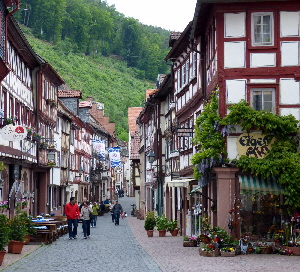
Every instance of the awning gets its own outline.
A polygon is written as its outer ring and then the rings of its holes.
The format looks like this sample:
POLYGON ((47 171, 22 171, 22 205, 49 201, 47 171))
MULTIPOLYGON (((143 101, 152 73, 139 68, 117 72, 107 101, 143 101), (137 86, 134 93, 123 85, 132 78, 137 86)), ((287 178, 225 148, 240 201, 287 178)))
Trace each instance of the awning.
POLYGON ((239 178, 240 186, 240 190, 242 193, 249 192, 271 193, 276 194, 283 194, 285 190, 281 187, 277 181, 277 178, 273 177, 264 178, 260 176, 240 175, 239 178))
POLYGON ((192 194, 200 190, 203 186, 199 186, 197 187, 190 192, 189 194, 192 194))
POLYGON ((186 187, 186 189, 189 185, 190 181, 194 181, 194 179, 190 178, 188 179, 179 179, 168 181, 167 183, 169 187, 186 187))

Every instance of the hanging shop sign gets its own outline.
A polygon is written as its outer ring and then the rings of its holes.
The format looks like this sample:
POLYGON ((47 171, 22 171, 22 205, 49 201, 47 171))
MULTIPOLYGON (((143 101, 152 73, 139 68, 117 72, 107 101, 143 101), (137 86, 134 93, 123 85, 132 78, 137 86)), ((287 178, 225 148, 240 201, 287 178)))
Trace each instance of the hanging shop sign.
POLYGON ((237 147, 238 155, 240 156, 245 155, 251 157, 255 157, 259 159, 264 158, 268 153, 271 149, 271 145, 274 141, 275 139, 274 135, 264 135, 260 133, 244 133, 239 136, 237 140, 237 147))
POLYGON ((25 139, 27 135, 27 131, 25 127, 21 126, 15 126, 11 124, 4 126, 1 130, 0 134, 3 139, 10 141, 17 141, 25 139))
POLYGON ((178 138, 179 137, 193 137, 193 128, 178 128, 176 130, 178 138))

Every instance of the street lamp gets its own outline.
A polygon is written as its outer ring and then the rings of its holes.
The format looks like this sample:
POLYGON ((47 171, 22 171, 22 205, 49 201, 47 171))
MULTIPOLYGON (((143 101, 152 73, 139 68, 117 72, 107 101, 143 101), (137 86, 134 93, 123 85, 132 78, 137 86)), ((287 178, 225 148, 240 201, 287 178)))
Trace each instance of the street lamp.
POLYGON ((152 165, 155 160, 155 155, 152 149, 151 149, 148 155, 147 154, 148 160, 148 162, 152 165))

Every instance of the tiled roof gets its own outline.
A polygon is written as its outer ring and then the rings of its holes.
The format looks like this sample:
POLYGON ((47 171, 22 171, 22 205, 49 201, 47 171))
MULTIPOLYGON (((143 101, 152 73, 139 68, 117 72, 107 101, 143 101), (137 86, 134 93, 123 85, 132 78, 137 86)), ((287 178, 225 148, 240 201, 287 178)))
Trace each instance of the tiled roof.
POLYGON ((58 96, 59 98, 68 97, 73 97, 82 98, 82 92, 79 90, 58 90, 58 96))
POLYGON ((146 92, 146 101, 150 96, 151 95, 157 91, 157 89, 147 89, 146 92))
POLYGON ((81 108, 86 107, 92 107, 92 101, 83 101, 79 103, 79 107, 81 108))
POLYGON ((130 135, 134 134, 135 131, 137 131, 137 127, 136 120, 143 108, 141 107, 129 107, 128 110, 128 121, 129 131, 130 135))

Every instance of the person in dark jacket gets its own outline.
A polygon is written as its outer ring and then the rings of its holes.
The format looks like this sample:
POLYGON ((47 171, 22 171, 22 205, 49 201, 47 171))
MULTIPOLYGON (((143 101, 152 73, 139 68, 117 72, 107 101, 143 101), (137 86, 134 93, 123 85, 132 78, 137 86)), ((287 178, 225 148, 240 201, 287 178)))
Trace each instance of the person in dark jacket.
POLYGON ((120 215, 123 211, 123 209, 121 205, 121 204, 118 203, 118 200, 117 199, 115 205, 114 205, 112 210, 113 212, 115 223, 115 225, 119 225, 119 221, 120 215))

